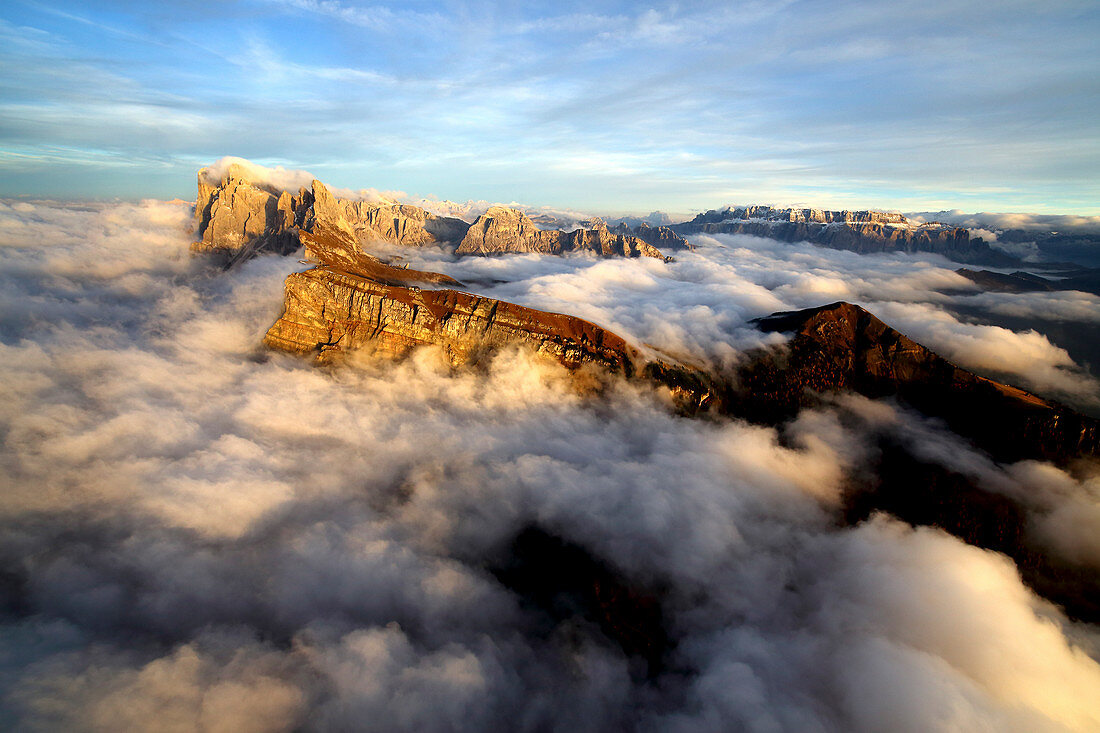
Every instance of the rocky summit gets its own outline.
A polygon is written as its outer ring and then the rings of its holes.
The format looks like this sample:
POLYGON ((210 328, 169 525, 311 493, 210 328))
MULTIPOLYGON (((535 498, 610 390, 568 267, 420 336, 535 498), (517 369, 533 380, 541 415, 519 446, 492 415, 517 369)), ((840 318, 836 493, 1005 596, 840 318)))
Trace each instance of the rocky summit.
POLYGON ((634 227, 630 227, 624 221, 609 229, 611 233, 636 237, 661 250, 681 249, 694 250, 694 246, 689 243, 685 238, 666 225, 652 226, 645 222, 640 223, 634 227))
POLYGON ((671 231, 645 232, 645 238, 621 231, 610 231, 601 219, 593 219, 588 227, 572 231, 542 230, 523 212, 500 206, 492 207, 472 225, 460 219, 436 215, 420 207, 389 201, 367 201, 336 197, 319 179, 293 193, 264 181, 251 179, 248 168, 231 164, 219 178, 206 168, 199 171, 195 217, 198 240, 193 245, 193 251, 218 255, 227 267, 261 252, 292 253, 303 243, 301 235, 322 229, 345 234, 348 240, 358 243, 381 242, 408 246, 457 245, 457 254, 537 253, 559 255, 571 252, 589 252, 601 257, 664 257, 648 240, 663 241, 682 247, 671 231))
POLYGON ((195 251, 219 254, 228 265, 263 251, 289 254, 301 246, 300 233, 313 231, 321 227, 346 233, 357 242, 374 240, 404 245, 419 246, 460 241, 469 225, 459 219, 437 216, 418 207, 390 202, 355 201, 336 197, 318 180, 292 194, 263 181, 251 180, 247 169, 232 164, 219 179, 204 168, 198 173, 198 196, 195 208, 198 240, 193 247, 195 251))
POLYGON ((794 414, 799 408, 814 403, 817 395, 848 390, 874 398, 892 396, 928 415, 945 419, 954 431, 969 438, 1001 461, 1025 458, 1060 460, 1100 451, 1100 425, 1097 421, 1023 390, 982 377, 957 366, 900 333, 864 309, 851 303, 840 302, 816 308, 775 314, 756 322, 763 331, 791 333, 791 339, 783 349, 759 352, 738 374, 738 390, 730 396, 731 410, 772 423, 794 414))
POLYGON ((663 257, 662 253, 652 245, 635 236, 610 232, 602 220, 588 220, 588 228, 580 228, 569 232, 541 229, 523 212, 503 206, 495 206, 490 208, 471 225, 457 250, 457 254, 474 254, 481 255, 511 253, 535 253, 559 255, 569 252, 591 252, 602 257, 663 257))

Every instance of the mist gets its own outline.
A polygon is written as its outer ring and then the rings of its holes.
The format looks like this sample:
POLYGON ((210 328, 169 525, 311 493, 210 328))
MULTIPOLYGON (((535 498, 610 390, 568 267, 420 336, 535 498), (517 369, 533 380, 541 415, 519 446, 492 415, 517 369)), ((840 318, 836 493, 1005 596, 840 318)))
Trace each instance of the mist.
MULTIPOLYGON (((942 427, 891 402, 844 397, 778 428, 676 417, 648 387, 622 382, 595 398, 576 394, 566 370, 521 351, 504 351, 479 368, 453 370, 430 348, 396 364, 354 358, 337 370, 260 349, 260 338, 282 309, 282 283, 297 258, 259 257, 226 274, 188 255, 190 208, 150 201, 135 205, 0 204, 0 426, 2 605, 0 715, 13 729, 279 731, 371 727, 383 730, 1092 730, 1100 725, 1100 634, 1031 593, 1006 557, 971 547, 938 530, 912 527, 884 515, 847 529, 836 522, 845 489, 871 458, 877 434, 895 434, 921 456, 972 476, 984 490, 1026 499, 1042 540, 1071 563, 1100 567, 1098 476, 1033 462, 999 466, 942 427), (673 649, 665 671, 650 677, 584 618, 550 624, 491 572, 519 533, 532 525, 583 548, 637 587, 659 588, 673 649)), ((755 316, 842 299, 857 301, 904 331, 933 323, 912 336, 967 366, 1002 372, 1043 393, 1093 404, 1096 379, 1042 334, 966 323, 948 310, 955 299, 979 296, 944 260, 896 256, 873 258, 736 236, 704 238, 674 262, 526 256, 457 259, 442 249, 400 250, 416 266, 436 266, 487 295, 588 318, 642 345, 717 363, 735 363, 747 349, 783 341, 750 326, 755 316)))

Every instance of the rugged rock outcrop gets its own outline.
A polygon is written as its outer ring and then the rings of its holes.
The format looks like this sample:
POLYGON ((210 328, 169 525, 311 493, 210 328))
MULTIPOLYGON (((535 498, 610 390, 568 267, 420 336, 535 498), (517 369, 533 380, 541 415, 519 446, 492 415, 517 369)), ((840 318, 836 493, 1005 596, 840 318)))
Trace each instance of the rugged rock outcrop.
POLYGON ((719 223, 737 220, 831 224, 836 223, 850 224, 869 223, 908 226, 909 222, 902 214, 873 211, 833 211, 817 209, 774 208, 776 207, 755 205, 753 206, 712 210, 696 216, 691 223, 719 223))
POLYGON ((263 340, 269 347, 314 357, 318 362, 330 362, 355 349, 370 349, 383 357, 399 358, 419 346, 436 345, 454 365, 472 363, 488 352, 506 346, 521 345, 553 358, 572 370, 591 365, 599 371, 647 379, 667 387, 673 400, 687 413, 710 408, 717 398, 705 371, 670 359, 648 356, 616 334, 580 318, 538 310, 457 290, 462 285, 446 275, 394 267, 360 251, 347 228, 322 226, 300 234, 307 255, 317 266, 286 278, 284 311, 263 340))
MULTIPOLYGON (((227 267, 264 250, 286 255, 299 249, 301 233, 315 232, 320 226, 331 232, 339 231, 355 242, 377 241, 410 246, 460 243, 458 254, 493 254, 509 252, 534 252, 559 255, 567 252, 588 251, 603 257, 663 257, 660 251, 641 238, 626 233, 610 231, 598 217, 576 231, 542 230, 524 213, 505 207, 492 207, 472 225, 457 218, 438 216, 420 207, 392 202, 355 201, 334 196, 318 179, 294 194, 250 178, 248 169, 232 164, 219 179, 206 168, 199 171, 195 215, 198 240, 192 247, 193 251, 220 255, 227 267)), ((658 233, 650 238, 675 242, 667 233, 658 233)))
POLYGON ((494 206, 472 224, 456 251, 461 254, 537 253, 559 255, 567 252, 588 251, 603 257, 622 256, 631 257, 646 256, 659 258, 663 256, 659 250, 636 237, 610 232, 602 220, 590 221, 595 228, 583 228, 568 232, 541 229, 523 212, 506 207, 494 206))
POLYGON ((632 228, 621 222, 608 230, 612 233, 636 237, 660 250, 683 249, 694 250, 694 246, 689 243, 686 239, 667 226, 650 226, 647 222, 642 222, 637 226, 632 228))
POLYGON ((728 409, 772 424, 795 413, 801 407, 813 403, 816 394, 850 390, 874 398, 893 395, 926 414, 944 419, 954 431, 969 438, 999 460, 1034 458, 1061 460, 1100 451, 1100 423, 1064 406, 962 369, 893 329, 859 306, 841 302, 818 308, 772 315, 757 322, 762 331, 792 333, 791 341, 781 349, 759 353, 739 372, 736 391, 727 396, 728 409))
POLYGON ((400 357, 419 345, 438 345, 454 364, 471 362, 487 350, 513 344, 524 344, 537 352, 553 356, 570 369, 591 363, 609 371, 633 376, 633 351, 621 338, 586 321, 569 316, 538 311, 452 289, 433 289, 386 284, 359 275, 325 266, 290 275, 286 283, 286 310, 264 338, 268 346, 304 354, 315 354, 323 362, 350 350, 368 347, 385 356, 400 357))
POLYGON ((375 239, 404 245, 421 246, 461 240, 469 226, 466 222, 454 218, 437 216, 415 206, 384 202, 355 201, 336 198, 320 181, 314 180, 312 184, 312 209, 305 214, 303 227, 310 231, 317 220, 327 222, 331 225, 348 229, 360 239, 375 239))
POLYGON ((351 350, 369 347, 386 356, 399 357, 420 345, 439 345, 454 364, 469 362, 485 350, 511 344, 526 344, 537 352, 550 354, 572 369, 590 363, 632 377, 636 351, 621 338, 582 319, 540 311, 452 289, 432 289, 441 285, 461 285, 447 275, 395 268, 359 251, 345 228, 322 228, 318 233, 302 233, 307 256, 319 262, 317 267, 289 276, 286 282, 286 308, 264 339, 268 346, 298 353, 316 355, 319 360, 329 360, 351 350))
POLYGON ((195 215, 199 240, 192 246, 195 251, 220 254, 229 265, 263 251, 290 254, 300 246, 299 232, 310 232, 321 226, 346 232, 357 241, 377 240, 404 245, 419 246, 460 241, 469 225, 458 219, 437 216, 418 207, 388 202, 353 201, 336 197, 318 180, 314 180, 309 189, 301 188, 297 194, 282 191, 264 182, 251 180, 248 171, 239 165, 231 165, 221 178, 214 178, 206 167, 199 171, 195 215))
POLYGON ((263 183, 254 183, 248 179, 246 170, 234 164, 220 180, 214 180, 206 167, 198 172, 198 194, 194 212, 199 240, 191 246, 194 251, 219 254, 229 260, 261 250, 287 254, 298 249, 297 226, 299 213, 303 207, 304 190, 297 197, 263 183))
POLYGON ((886 252, 927 252, 941 254, 952 260, 997 266, 1011 266, 1020 262, 1009 255, 993 250, 981 238, 971 239, 968 230, 937 223, 918 224, 899 214, 870 211, 830 211, 814 209, 779 209, 767 206, 751 206, 710 211, 696 216, 693 220, 671 226, 679 234, 706 233, 746 234, 791 242, 805 241, 819 246, 853 251, 863 254, 886 252))

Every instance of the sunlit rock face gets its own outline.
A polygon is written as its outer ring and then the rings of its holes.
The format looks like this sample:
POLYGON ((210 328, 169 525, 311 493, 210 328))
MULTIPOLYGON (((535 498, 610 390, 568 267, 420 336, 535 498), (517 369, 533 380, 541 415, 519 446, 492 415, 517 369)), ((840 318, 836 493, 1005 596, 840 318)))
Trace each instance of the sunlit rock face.
POLYGON ((659 258, 664 257, 660 251, 638 237, 609 231, 605 223, 598 219, 585 222, 592 228, 582 228, 569 232, 553 230, 541 230, 524 212, 501 206, 494 206, 472 224, 456 251, 460 254, 538 253, 558 255, 568 252, 591 252, 602 257, 622 256, 627 257, 649 256, 659 258))
POLYGON ((815 209, 783 209, 766 206, 749 206, 708 211, 671 228, 681 234, 704 233, 746 234, 791 242, 805 241, 821 246, 858 252, 863 254, 883 252, 927 252, 940 254, 957 261, 997 265, 1012 264, 1016 259, 991 249, 982 239, 971 239, 968 230, 942 224, 912 222, 901 214, 871 211, 830 211, 815 209))
POLYGON ((386 284, 355 274, 322 267, 291 275, 286 282, 286 311, 265 336, 265 343, 272 347, 304 354, 314 354, 323 362, 353 350, 368 348, 383 356, 400 358, 419 346, 438 345, 453 364, 474 362, 479 354, 502 346, 518 344, 552 357, 573 369, 589 363, 628 376, 633 374, 635 353, 622 338, 593 324, 570 316, 543 312, 455 290, 386 284))
POLYGON ((662 253, 646 239, 686 247, 686 243, 664 227, 652 232, 647 226, 645 240, 626 231, 610 231, 602 220, 593 218, 574 231, 542 230, 522 212, 505 207, 492 207, 472 225, 460 219, 438 216, 416 206, 391 202, 357 201, 337 197, 318 179, 292 195, 264 182, 251 180, 247 168, 232 164, 219 179, 206 168, 199 172, 195 212, 198 240, 193 247, 194 251, 220 254, 228 266, 264 250, 286 255, 300 247, 300 232, 315 232, 321 227, 341 233, 354 242, 381 242, 410 246, 458 244, 458 254, 536 253, 558 255, 570 252, 589 252, 601 257, 663 257, 662 253))
POLYGON ((193 246, 194 251, 218 253, 230 264, 264 250, 286 255, 300 247, 299 232, 313 232, 319 225, 345 232, 358 240, 374 240, 403 245, 418 246, 456 242, 462 238, 469 225, 458 219, 437 216, 418 207, 388 202, 351 201, 334 196, 323 183, 315 179, 309 188, 302 188, 294 195, 263 182, 250 179, 248 170, 232 164, 220 178, 213 177, 207 168, 198 173, 198 194, 195 211, 199 241, 193 246))
POLYGON ((246 257, 258 251, 271 251, 286 255, 298 248, 297 225, 302 212, 308 205, 304 188, 296 197, 262 183, 253 183, 242 166, 230 166, 222 178, 213 180, 206 168, 199 171, 195 215, 198 239, 192 250, 222 255, 229 262, 241 257, 246 257))
POLYGON ((460 219, 436 216, 419 207, 404 204, 355 201, 337 198, 317 179, 312 184, 312 208, 305 213, 302 227, 311 232, 318 221, 325 222, 334 227, 348 230, 361 239, 376 240, 405 245, 419 246, 460 241, 469 225, 460 219))
POLYGON ((537 310, 455 289, 462 284, 443 274, 393 267, 361 251, 348 229, 322 225, 300 233, 307 257, 319 266, 287 277, 284 312, 263 340, 268 347, 314 357, 321 362, 330 362, 359 349, 368 349, 380 357, 398 358, 421 346, 438 346, 453 365, 469 364, 502 347, 521 346, 548 357, 573 370, 588 367, 629 378, 640 376, 668 388, 672 399, 684 410, 694 411, 711 404, 716 399, 709 385, 709 377, 698 369, 672 360, 648 357, 617 334, 573 316, 537 310))
POLYGON ((444 274, 397 268, 359 251, 347 230, 320 226, 316 233, 302 232, 306 255, 319 266, 287 277, 285 312, 269 331, 264 341, 271 347, 317 356, 322 362, 367 346, 384 356, 401 357, 417 346, 439 345, 454 364, 469 363, 480 353, 503 345, 522 344, 554 357, 572 369, 590 362, 631 376, 637 352, 622 338, 591 323, 569 316, 544 312, 441 286, 462 286, 444 274))

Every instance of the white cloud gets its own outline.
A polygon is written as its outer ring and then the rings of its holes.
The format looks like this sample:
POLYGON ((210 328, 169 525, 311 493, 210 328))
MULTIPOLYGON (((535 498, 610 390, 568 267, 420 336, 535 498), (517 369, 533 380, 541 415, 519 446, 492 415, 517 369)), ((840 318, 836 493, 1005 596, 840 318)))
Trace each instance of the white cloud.
POLYGON ((1076 364, 1066 350, 1055 345, 1043 334, 1035 330, 1014 331, 1004 327, 966 323, 938 307, 929 304, 879 302, 867 304, 869 308, 885 321, 923 345, 959 365, 984 375, 998 376, 1040 393, 1071 400, 1092 407, 1100 406, 1100 382, 1076 364))
POLYGON ((995 230, 1018 229, 1040 231, 1062 231, 1095 233, 1100 232, 1100 216, 1023 213, 995 213, 991 212, 969 213, 955 209, 935 212, 913 212, 905 215, 920 221, 937 221, 977 229, 995 230))
MULTIPOLYGON (((0 498, 0 557, 18 576, 0 635, 3 716, 26 727, 273 730, 354 727, 367 720, 380 729, 668 729, 926 729, 947 721, 1012 730, 1090 730, 1100 722, 1095 694, 1100 666, 1070 639, 1094 649, 1095 630, 1071 623, 1024 588, 1009 562, 941 534, 882 519, 844 530, 833 520, 842 492, 872 446, 860 432, 845 431, 833 407, 806 414, 786 430, 678 418, 643 387, 619 384, 600 400, 575 396, 563 369, 518 352, 503 352, 480 372, 453 372, 427 350, 398 365, 353 361, 334 372, 256 346, 282 305, 282 280, 294 259, 258 258, 225 276, 186 256, 188 207, 150 204, 85 207, 6 203, 4 220, 33 238, 0 246, 0 349, 3 494, 0 498), (647 683, 617 649, 583 621, 553 629, 486 570, 530 523, 584 547, 633 583, 662 588, 675 672, 647 683)), ((737 241, 671 263, 523 257, 452 261, 443 252, 408 252, 458 275, 507 278, 489 290, 600 317, 645 340, 706 355, 715 339, 743 348, 754 340, 744 318, 822 297, 820 282, 797 279, 807 268, 829 281, 828 261, 809 248, 741 250, 737 241)), ((857 294, 893 282, 902 304, 949 277, 937 267, 905 276, 902 261, 886 257, 861 269, 846 258, 857 294)), ((1051 497, 1075 490, 1057 475, 1043 478, 1051 497)), ((1075 518, 1077 538, 1096 528, 1089 513, 1075 518)), ((1002 482, 1038 481, 994 468, 1002 482)), ((1043 511, 1060 527, 1060 499, 1043 511)), ((1065 549, 1092 558, 1088 544, 1065 549)))

